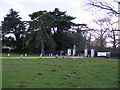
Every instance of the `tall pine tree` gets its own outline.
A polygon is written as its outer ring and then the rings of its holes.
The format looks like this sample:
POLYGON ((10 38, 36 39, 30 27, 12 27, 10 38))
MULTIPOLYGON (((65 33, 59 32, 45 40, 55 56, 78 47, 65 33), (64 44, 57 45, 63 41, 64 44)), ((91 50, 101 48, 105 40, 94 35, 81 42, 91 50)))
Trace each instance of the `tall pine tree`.
POLYGON ((25 30, 25 23, 22 21, 20 20, 23 19, 19 16, 19 12, 17 12, 12 9, 10 9, 10 13, 5 16, 7 17, 4 17, 4 21, 2 21, 2 33, 4 33, 4 35, 11 33, 15 35, 16 40, 15 43, 16 51, 19 52, 22 50, 22 37, 23 33, 25 30))

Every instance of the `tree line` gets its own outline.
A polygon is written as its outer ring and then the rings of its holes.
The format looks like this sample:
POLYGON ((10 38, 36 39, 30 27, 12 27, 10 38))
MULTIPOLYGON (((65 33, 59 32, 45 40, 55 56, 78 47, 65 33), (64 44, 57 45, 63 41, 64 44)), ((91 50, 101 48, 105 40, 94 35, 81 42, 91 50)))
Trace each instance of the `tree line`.
POLYGON ((66 14, 66 10, 65 12, 60 11, 58 8, 56 8, 52 11, 41 11, 35 12, 29 15, 29 17, 32 19, 29 21, 24 21, 20 20, 23 19, 19 16, 19 12, 15 11, 12 9, 10 9, 10 13, 5 16, 7 17, 4 17, 4 21, 2 21, 2 44, 8 46, 13 47, 15 48, 15 52, 41 52, 43 55, 45 52, 45 50, 52 50, 50 51, 59 50, 67 50, 68 48, 72 48, 74 44, 77 45, 78 49, 82 51, 85 47, 86 39, 82 34, 83 31, 79 30, 77 30, 78 28, 70 30, 72 26, 73 27, 86 26, 86 24, 78 24, 71 22, 76 18, 72 16, 66 14), (11 33, 15 35, 15 38, 11 37, 6 37, 6 34, 10 34, 11 33), (81 42, 82 44, 82 45, 80 44, 81 42))
MULTIPOLYGON (((22 18, 19 16, 19 12, 15 11, 12 9, 10 9, 10 13, 8 14, 4 17, 4 21, 2 21, 2 42, 3 46, 9 46, 14 48, 15 49, 14 52, 25 53, 25 52, 30 53, 38 52, 44 54, 45 54, 45 51, 48 50, 52 52, 57 51, 65 51, 69 48, 73 48, 74 45, 76 45, 77 52, 81 52, 86 48, 93 48, 99 50, 107 50, 106 45, 106 38, 104 37, 112 36, 112 38, 116 41, 115 44, 117 43, 116 38, 113 37, 117 35, 110 35, 112 34, 116 34, 113 32, 108 34, 107 30, 103 29, 99 30, 91 29, 88 27, 87 28, 87 24, 80 24, 74 23, 71 21, 77 18, 66 14, 66 11, 61 11, 57 8, 56 8, 52 11, 45 11, 47 10, 42 11, 38 11, 31 14, 28 16, 32 19, 29 21, 22 21, 22 18), (15 35, 15 38, 11 37, 6 37, 7 34, 9 34, 11 33, 15 35), (92 38, 96 39, 93 42, 92 38), (98 36, 95 35, 98 33, 98 36)), ((104 25, 104 23, 109 22, 104 19, 96 21, 96 23, 98 22, 102 23, 99 25, 104 25)), ((120 47, 118 47, 114 45, 113 47, 115 50, 120 47)))

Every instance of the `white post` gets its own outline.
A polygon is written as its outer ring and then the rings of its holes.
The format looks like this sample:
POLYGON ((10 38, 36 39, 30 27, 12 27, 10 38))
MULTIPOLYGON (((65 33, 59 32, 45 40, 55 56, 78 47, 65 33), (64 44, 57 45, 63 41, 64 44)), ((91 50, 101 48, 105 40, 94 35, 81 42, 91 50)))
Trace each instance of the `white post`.
POLYGON ((8 56, 10 56, 10 53, 8 53, 8 56))
POLYGON ((27 57, 27 53, 25 53, 25 57, 27 57))
POLYGON ((23 57, 22 53, 21 56, 22 57, 23 57))
POLYGON ((71 54, 71 49, 67 49, 67 55, 70 56, 71 54))
POLYGON ((57 53, 55 57, 58 58, 58 54, 57 53))
POLYGON ((41 52, 40 57, 42 57, 42 53, 41 52))
POLYGON ((74 50, 73 48, 73 56, 75 56, 76 52, 75 48, 74 50))
POLYGON ((91 57, 94 57, 95 53, 95 50, 93 49, 91 49, 91 57))
POLYGON ((88 52, 87 51, 89 50, 85 49, 84 50, 84 56, 88 57, 87 56, 88 52))

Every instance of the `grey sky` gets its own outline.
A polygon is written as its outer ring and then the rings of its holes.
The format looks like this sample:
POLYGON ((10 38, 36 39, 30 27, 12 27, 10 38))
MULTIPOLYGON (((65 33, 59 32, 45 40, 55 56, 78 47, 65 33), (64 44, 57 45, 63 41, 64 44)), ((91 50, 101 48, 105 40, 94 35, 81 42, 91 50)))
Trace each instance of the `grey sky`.
MULTIPOLYGON (((3 17, 7 14, 8 14, 10 9, 12 8, 16 11, 21 12, 19 13, 20 15, 23 19, 24 20, 30 20, 29 16, 28 15, 28 14, 32 14, 34 12, 41 10, 53 11, 55 8, 59 8, 60 11, 67 11, 67 14, 73 16, 77 18, 72 22, 79 23, 83 23, 88 24, 88 27, 93 28, 97 28, 98 26, 93 23, 93 19, 97 19, 95 18, 101 14, 94 16, 92 15, 90 11, 84 9, 86 8, 83 6, 84 2, 88 1, 86 0, 1 0, 0 3, 0 21, 3 21, 3 17)), ((105 0, 108 2, 113 1, 111 0, 105 0)))
POLYGON ((2 21, 4 16, 9 13, 9 9, 12 8, 16 11, 17 11, 21 12, 19 13, 20 15, 23 19, 24 20, 30 20, 29 16, 27 15, 30 14, 31 14, 36 11, 43 10, 52 11, 56 8, 59 8, 61 12, 62 11, 67 11, 67 14, 73 16, 77 18, 72 22, 79 23, 86 23, 90 26, 92 25, 88 24, 89 23, 91 23, 91 21, 93 18, 88 11, 84 10, 83 5, 82 7, 83 3, 84 0, 1 0, 0 3, 0 21, 2 21))

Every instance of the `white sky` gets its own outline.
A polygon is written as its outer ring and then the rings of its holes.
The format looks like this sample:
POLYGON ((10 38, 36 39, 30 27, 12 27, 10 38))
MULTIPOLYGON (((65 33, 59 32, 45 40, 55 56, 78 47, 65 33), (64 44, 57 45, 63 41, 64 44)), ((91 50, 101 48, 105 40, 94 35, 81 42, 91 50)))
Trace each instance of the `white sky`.
POLYGON ((19 14, 21 15, 19 16, 23 18, 23 20, 30 20, 29 16, 28 15, 28 14, 32 14, 34 12, 41 10, 53 11, 55 8, 59 8, 60 11, 67 11, 66 15, 67 14, 75 17, 77 18, 72 22, 79 23, 83 23, 88 24, 89 27, 94 27, 92 20, 93 19, 95 18, 91 15, 91 13, 86 10, 85 9, 83 6, 83 4, 84 0, 0 0, 0 21, 3 21, 3 17, 7 14, 9 14, 9 10, 12 8, 16 11, 20 12, 19 14))

